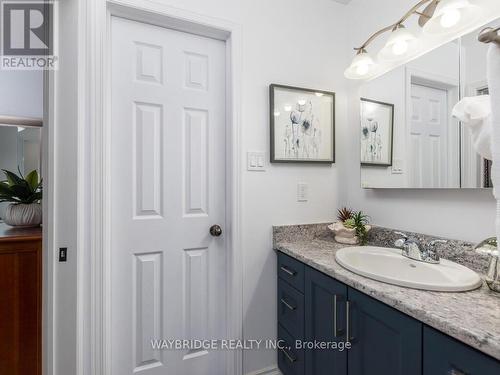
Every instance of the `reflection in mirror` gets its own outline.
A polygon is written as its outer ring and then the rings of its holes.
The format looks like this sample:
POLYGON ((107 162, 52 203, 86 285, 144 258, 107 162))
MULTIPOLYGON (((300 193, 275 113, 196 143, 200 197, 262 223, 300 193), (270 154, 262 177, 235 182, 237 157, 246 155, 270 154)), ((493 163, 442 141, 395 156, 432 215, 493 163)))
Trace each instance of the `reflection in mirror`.
MULTIPOLYGON (((366 188, 480 188, 491 187, 490 171, 491 163, 478 155, 474 149, 468 129, 464 129, 461 123, 452 116, 453 107, 465 96, 474 96, 488 94, 486 79, 486 59, 487 45, 477 41, 478 30, 436 49, 371 81, 364 83, 360 90, 361 104, 361 187, 366 188), (372 128, 373 116, 366 116, 366 99, 372 102, 382 103, 381 113, 387 108, 393 108, 393 122, 392 141, 389 137, 380 135, 374 150, 382 155, 389 155, 392 149, 392 160, 371 163, 366 160, 367 139, 365 130, 372 128)), ((378 120, 378 127, 389 127, 389 117, 385 113, 385 120, 378 120)), ((498 27, 498 21, 491 24, 498 27)))
MULTIPOLYGON (((8 170, 17 172, 18 168, 24 174, 36 169, 40 174, 41 158, 41 127, 4 126, 0 125, 0 170, 8 170)), ((0 203, 0 219, 3 218, 8 203, 0 203)), ((0 179, 4 180, 4 175, 2 171, 0 179)))

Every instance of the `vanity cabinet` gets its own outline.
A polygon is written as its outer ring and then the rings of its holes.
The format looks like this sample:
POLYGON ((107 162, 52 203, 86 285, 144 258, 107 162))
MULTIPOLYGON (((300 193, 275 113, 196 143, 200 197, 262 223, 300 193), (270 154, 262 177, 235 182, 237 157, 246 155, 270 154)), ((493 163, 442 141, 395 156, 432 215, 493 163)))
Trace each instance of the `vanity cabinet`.
POLYGON ((426 326, 421 322, 330 277, 282 253, 278 253, 278 338, 285 345, 278 352, 278 366, 284 375, 376 375, 381 374, 402 375, 500 375, 500 362, 452 338, 426 326), (307 343, 339 343, 350 342, 352 348, 341 351, 337 349, 316 349, 296 350, 295 343, 298 339, 307 343))
MULTIPOLYGON (((311 268, 307 268, 305 274, 305 316, 306 338, 307 342, 339 342, 345 340, 346 328, 346 313, 347 287, 343 284, 311 268)), ((306 374, 324 375, 339 374, 347 374, 347 350, 341 351, 324 349, 326 350, 310 350, 306 351, 306 374)))
POLYGON ((438 374, 449 375, 496 375, 500 374, 500 365, 498 361, 462 343, 429 327, 425 326, 423 330, 424 341, 423 350, 423 365, 423 375, 434 375, 438 374))
POLYGON ((389 374, 394 375, 422 375, 422 349, 422 323, 352 288, 348 288, 350 339, 352 346, 348 353, 348 361, 349 375, 389 374))
POLYGON ((278 259, 278 311, 277 315, 278 321, 278 340, 279 344, 278 355, 278 366, 284 375, 305 375, 305 355, 304 350, 297 350, 295 344, 296 340, 304 340, 304 325, 306 321, 304 311, 304 290, 305 270, 306 268, 304 264, 286 255, 280 253, 278 259))

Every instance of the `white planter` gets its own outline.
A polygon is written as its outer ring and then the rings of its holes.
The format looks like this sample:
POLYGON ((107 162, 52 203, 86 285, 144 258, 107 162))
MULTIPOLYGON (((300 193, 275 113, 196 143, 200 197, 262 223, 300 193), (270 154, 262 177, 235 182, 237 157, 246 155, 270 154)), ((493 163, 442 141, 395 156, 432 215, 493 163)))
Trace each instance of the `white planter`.
MULTIPOLYGON (((335 234, 335 241, 342 244, 355 245, 359 244, 359 240, 356 236, 356 229, 347 228, 340 222, 336 222, 327 227, 335 234)), ((371 230, 371 226, 367 225, 365 227, 367 232, 371 230)))
POLYGON ((34 227, 39 226, 42 222, 42 209, 41 204, 37 203, 30 204, 11 204, 7 207, 4 220, 6 224, 17 227, 34 227))

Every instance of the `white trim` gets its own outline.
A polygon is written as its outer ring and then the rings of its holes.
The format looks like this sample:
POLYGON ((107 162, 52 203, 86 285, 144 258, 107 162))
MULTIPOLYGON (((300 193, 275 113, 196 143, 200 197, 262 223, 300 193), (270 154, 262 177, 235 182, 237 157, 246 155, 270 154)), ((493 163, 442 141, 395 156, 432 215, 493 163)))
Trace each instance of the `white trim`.
POLYGON ((245 374, 246 375, 282 375, 281 371, 275 366, 270 366, 272 367, 269 367, 256 371, 245 374))
MULTIPOLYGON (((78 315, 79 327, 77 337, 78 345, 78 360, 77 375, 89 374, 110 375, 110 353, 111 345, 109 333, 110 321, 110 283, 109 274, 110 224, 109 158, 110 124, 110 47, 110 17, 114 15, 227 41, 227 109, 228 140, 226 157, 228 190, 227 215, 228 229, 227 249, 229 269, 227 282, 228 288, 228 302, 227 306, 228 326, 227 336, 234 339, 242 339, 243 318, 241 232, 241 119, 241 31, 239 26, 226 21, 203 16, 147 0, 90 0, 85 3, 85 15, 80 30, 86 37, 81 46, 84 50, 85 67, 81 84, 84 85, 85 111, 79 114, 90 130, 90 139, 86 142, 89 173, 85 182, 89 190, 90 212, 85 214, 90 227, 84 239, 91 253, 78 261, 78 282, 85 286, 78 288, 78 315), (85 326, 90 333, 88 340, 84 339, 85 326), (88 296, 84 295, 86 285, 90 291, 88 296), (87 284, 84 275, 90 275, 87 284)), ((242 350, 228 354, 227 375, 242 375, 242 350)), ((89 205, 85 194, 80 194, 78 198, 85 206, 79 205, 79 210, 89 205)))
POLYGON ((47 125, 42 127, 42 161, 41 174, 44 182, 43 191, 43 218, 42 241, 43 254, 42 279, 43 286, 42 293, 42 374, 46 375, 50 375, 54 373, 54 359, 55 315, 54 299, 55 277, 55 258, 54 254, 55 246, 55 212, 56 208, 55 189, 55 129, 54 131, 56 107, 54 102, 55 94, 55 74, 51 71, 45 71, 43 78, 43 95, 44 97, 43 122, 47 125))

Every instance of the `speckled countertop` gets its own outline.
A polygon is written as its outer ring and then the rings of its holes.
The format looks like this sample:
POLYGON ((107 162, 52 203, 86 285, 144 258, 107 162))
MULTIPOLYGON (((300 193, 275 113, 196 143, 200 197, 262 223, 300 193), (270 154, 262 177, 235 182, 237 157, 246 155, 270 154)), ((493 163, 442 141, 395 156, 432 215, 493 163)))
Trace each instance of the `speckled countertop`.
MULTIPOLYGON (((273 228, 273 246, 275 250, 280 251, 372 297, 389 305, 402 312, 495 358, 500 360, 500 294, 491 292, 485 284, 480 288, 473 291, 457 293, 431 292, 400 287, 376 281, 353 273, 340 266, 335 259, 336 251, 347 246, 335 242, 325 224, 313 224, 315 225, 283 226, 273 228)), ((452 241, 441 250, 441 256, 469 267, 479 273, 484 273, 489 260, 472 252, 473 244, 459 241, 452 241)), ((369 244, 377 246, 391 246, 394 240, 394 235, 391 230, 375 227, 369 238, 369 244)), ((424 239, 428 236, 410 234, 424 239)))

